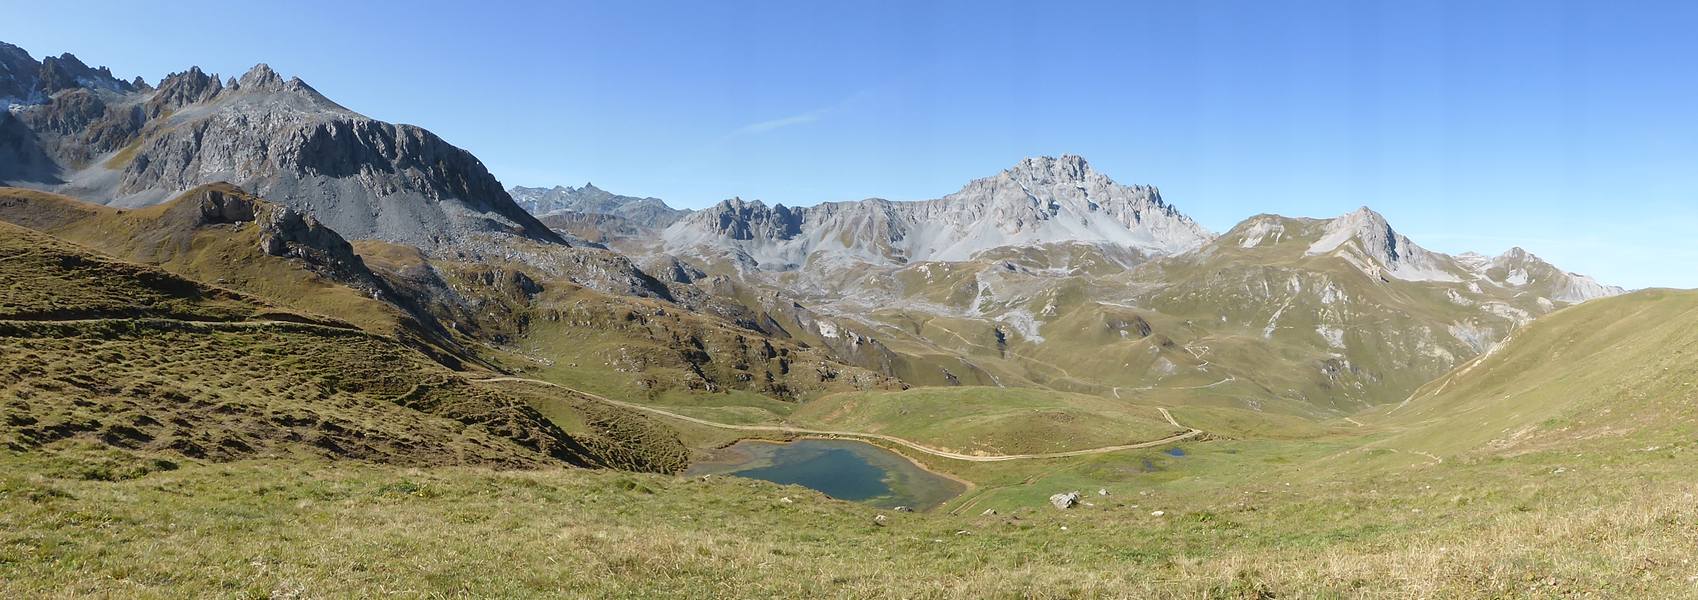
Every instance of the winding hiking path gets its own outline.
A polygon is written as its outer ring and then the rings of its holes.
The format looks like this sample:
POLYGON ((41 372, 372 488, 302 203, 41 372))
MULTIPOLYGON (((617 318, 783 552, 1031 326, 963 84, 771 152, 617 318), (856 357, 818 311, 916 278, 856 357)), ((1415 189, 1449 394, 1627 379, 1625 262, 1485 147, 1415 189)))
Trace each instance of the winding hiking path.
POLYGON ((828 437, 870 439, 893 443, 926 454, 943 458, 973 462, 994 462, 1062 458, 1101 454, 1167 445, 1200 436, 1204 431, 1180 425, 1166 408, 1156 408, 1169 423, 1188 431, 1161 439, 1138 443, 1062 452, 1007 455, 969 455, 932 448, 906 439, 882 434, 844 431, 816 430, 779 426, 726 424, 688 416, 652 407, 623 402, 543 380, 514 377, 495 377, 470 380, 477 382, 524 382, 556 387, 598 401, 620 407, 710 427, 731 430, 784 433, 828 437))

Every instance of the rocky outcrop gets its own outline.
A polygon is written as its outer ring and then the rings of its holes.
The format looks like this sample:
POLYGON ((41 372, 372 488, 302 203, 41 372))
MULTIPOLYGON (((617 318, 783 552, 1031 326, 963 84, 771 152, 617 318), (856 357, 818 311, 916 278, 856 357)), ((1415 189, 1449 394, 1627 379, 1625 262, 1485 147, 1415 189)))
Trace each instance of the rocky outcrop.
POLYGON ((197 67, 191 67, 188 71, 168 75, 144 104, 146 116, 151 119, 166 116, 185 106, 210 101, 224 90, 224 86, 217 75, 206 74, 197 67))
POLYGON ((267 255, 298 259, 310 269, 341 283, 378 295, 393 295, 388 286, 370 271, 348 242, 336 232, 322 224, 311 215, 267 201, 228 184, 215 184, 198 188, 174 201, 167 214, 168 219, 180 221, 193 218, 192 227, 229 224, 241 225, 251 223, 256 226, 259 249, 267 255))

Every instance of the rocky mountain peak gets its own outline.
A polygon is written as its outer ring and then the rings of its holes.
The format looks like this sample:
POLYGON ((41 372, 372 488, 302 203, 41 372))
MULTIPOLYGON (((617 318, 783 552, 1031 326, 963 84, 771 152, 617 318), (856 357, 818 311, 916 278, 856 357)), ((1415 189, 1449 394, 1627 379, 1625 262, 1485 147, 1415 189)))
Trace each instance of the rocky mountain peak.
POLYGON ((659 198, 626 196, 606 191, 587 182, 581 187, 555 185, 551 188, 515 186, 508 191, 521 208, 539 217, 552 217, 544 222, 585 238, 605 241, 637 236, 667 227, 691 211, 672 208, 659 198))
POLYGON ((259 63, 253 67, 240 78, 239 86, 250 91, 282 91, 286 81, 267 64, 259 63))
POLYGON ((1064 154, 1058 158, 1047 156, 1030 157, 1023 160, 1018 164, 1004 172, 1009 175, 1018 179, 1043 183, 1062 182, 1083 182, 1096 173, 1084 159, 1078 155, 1064 154))
POLYGON ((1537 256, 1518 246, 1513 247, 1506 251, 1496 259, 1500 261, 1515 261, 1517 262, 1529 260, 1540 260, 1537 256))
POLYGON ((747 201, 738 196, 724 201, 704 212, 704 221, 711 226, 715 234, 734 240, 744 241, 759 240, 790 240, 800 234, 806 209, 791 209, 781 204, 770 207, 760 200, 747 201))
POLYGON ((1393 229, 1384 216, 1364 205, 1357 210, 1326 222, 1322 237, 1307 250, 1307 255, 1339 254, 1371 276, 1409 281, 1436 281, 1451 282, 1460 281, 1459 277, 1446 268, 1447 257, 1426 250, 1393 229))
POLYGON ((1162 200, 1159 190, 1148 185, 1124 185, 1095 170, 1079 155, 1063 155, 1059 157, 1042 156, 1027 158, 996 176, 973 181, 960 191, 943 199, 954 202, 991 203, 1005 216, 1020 223, 1043 221, 1066 212, 1083 214, 1104 213, 1110 220, 1132 229, 1142 227, 1147 218, 1171 222, 1160 226, 1171 230, 1175 236, 1194 239, 1176 240, 1173 249, 1190 249, 1214 237, 1162 200))
POLYGON ((208 101, 223 91, 225 86, 218 76, 205 73, 196 65, 185 71, 171 74, 161 80, 153 96, 145 103, 148 118, 156 118, 188 105, 208 101))
POLYGON ((71 53, 45 57, 39 63, 20 47, 0 42, 0 101, 7 103, 38 104, 45 103, 53 95, 62 91, 81 88, 119 92, 135 91, 132 83, 115 78, 108 67, 92 68, 71 53))
POLYGON ((818 251, 877 264, 917 261, 964 261, 993 248, 1085 243, 1153 255, 1187 252, 1214 238, 1212 234, 1164 202, 1153 187, 1120 185, 1094 170, 1080 156, 1031 157, 995 175, 975 180, 956 192, 935 200, 895 202, 879 199, 826 203, 804 209, 732 199, 680 221, 665 233, 666 247, 681 252, 693 247, 715 252, 732 249, 764 270, 797 268, 818 251))

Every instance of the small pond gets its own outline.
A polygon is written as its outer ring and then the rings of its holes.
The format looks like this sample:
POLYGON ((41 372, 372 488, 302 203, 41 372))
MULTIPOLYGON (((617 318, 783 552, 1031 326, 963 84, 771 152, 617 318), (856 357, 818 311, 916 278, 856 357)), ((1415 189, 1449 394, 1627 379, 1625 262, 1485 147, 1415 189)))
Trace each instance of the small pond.
POLYGON ((965 484, 925 470, 901 455, 868 443, 848 440, 803 439, 786 443, 745 440, 715 452, 705 460, 694 463, 685 473, 689 475, 724 474, 808 487, 838 499, 862 502, 885 508, 907 506, 919 510, 932 508, 965 491, 965 484))

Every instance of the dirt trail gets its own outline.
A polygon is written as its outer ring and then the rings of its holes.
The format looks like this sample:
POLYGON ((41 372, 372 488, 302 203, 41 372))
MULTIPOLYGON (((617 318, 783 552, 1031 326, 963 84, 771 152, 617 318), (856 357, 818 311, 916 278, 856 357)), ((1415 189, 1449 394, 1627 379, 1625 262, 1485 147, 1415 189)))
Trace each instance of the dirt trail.
POLYGON ((479 382, 527 382, 559 388, 608 404, 705 426, 730 430, 785 433, 814 436, 879 440, 899 445, 932 456, 972 462, 994 462, 1075 457, 1162 446, 1197 437, 1205 432, 1180 425, 1165 408, 1157 408, 1171 424, 1188 430, 1183 433, 1152 441, 1063 452, 1007 455, 968 455, 933 448, 901 438, 882 434, 842 431, 816 430, 779 426, 726 424, 692 417, 656 408, 611 399, 547 381, 515 377, 498 377, 472 380, 479 382))
POLYGON ((294 326, 370 334, 357 327, 305 320, 274 320, 268 319, 246 320, 205 320, 162 317, 114 317, 109 318, 41 319, 0 319, 0 324, 73 324, 132 323, 174 323, 215 329, 220 328, 260 328, 276 326, 294 326))

